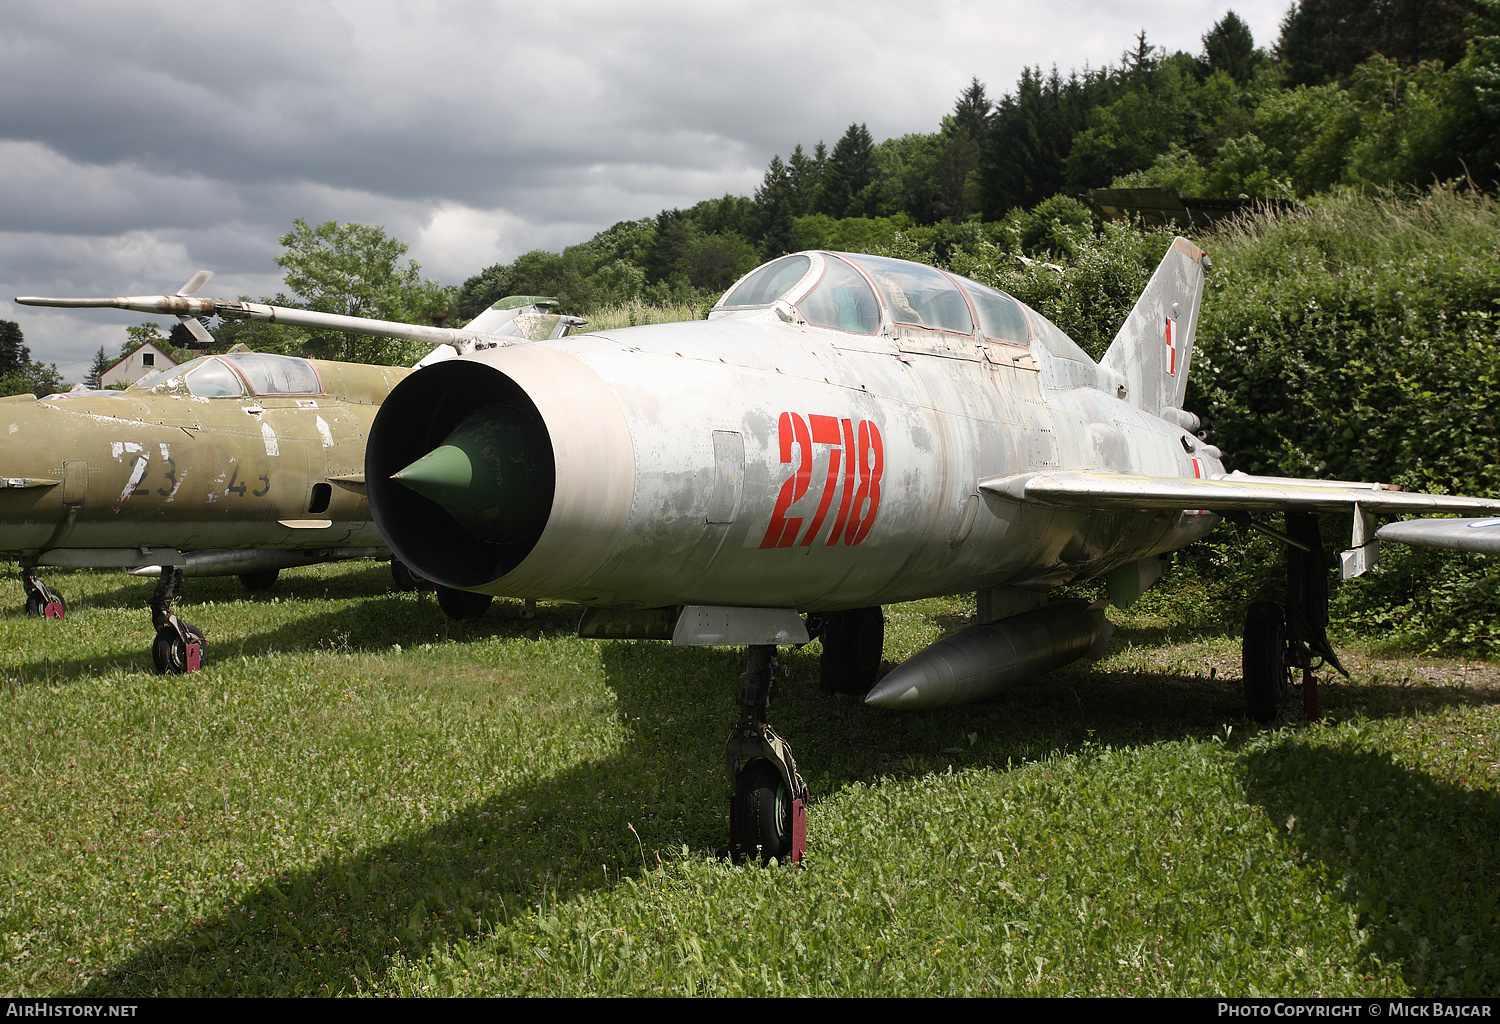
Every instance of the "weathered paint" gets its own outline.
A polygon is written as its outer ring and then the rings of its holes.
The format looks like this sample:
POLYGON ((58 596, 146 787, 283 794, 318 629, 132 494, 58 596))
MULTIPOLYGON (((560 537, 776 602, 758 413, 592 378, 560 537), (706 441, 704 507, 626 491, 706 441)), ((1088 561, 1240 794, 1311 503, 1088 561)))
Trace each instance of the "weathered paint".
MULTIPOLYGON (((837 610, 1005 585, 1045 590, 1175 549, 1205 534, 1216 518, 1151 509, 1093 512, 1016 502, 982 489, 981 482, 1043 467, 1192 478, 1195 458, 1213 474, 1224 470, 1216 455, 1187 448, 1183 426, 1116 394, 1148 389, 1092 361, 1054 325, 1026 310, 1032 329, 1024 345, 894 323, 887 311, 876 334, 858 334, 813 326, 797 317, 796 305, 830 257, 813 253, 810 272, 776 305, 748 311, 717 309, 707 322, 653 325, 492 350, 420 370, 396 389, 375 423, 367 464, 375 515, 397 555, 436 582, 498 594, 630 607, 691 604, 837 610), (466 412, 511 395, 534 406, 550 437, 556 470, 554 508, 538 538, 518 560, 493 551, 478 559, 458 541, 436 551, 420 535, 447 529, 441 509, 430 503, 410 517, 386 478, 438 444, 460 415, 459 406, 432 408, 459 388, 466 412), (723 440, 733 435, 744 453, 732 520, 723 513, 723 440)), ((1192 332, 1178 328, 1177 359, 1185 361, 1192 332)), ((1155 394, 1181 402, 1176 384, 1155 394)))
MULTIPOLYGON (((282 526, 280 520, 307 520, 311 486, 336 473, 362 472, 365 438, 378 403, 409 369, 305 360, 316 376, 320 393, 314 397, 246 393, 231 398, 192 395, 178 368, 156 384, 115 393, 68 394, 0 403, 0 471, 8 476, 46 478, 48 486, 0 489, 0 552, 34 562, 50 549, 68 549, 74 565, 86 550, 169 549, 184 551, 247 548, 292 549, 383 548, 361 487, 332 486, 327 508, 317 518, 328 525, 315 533, 282 526)), ((98 556, 118 565, 118 554, 98 556)))

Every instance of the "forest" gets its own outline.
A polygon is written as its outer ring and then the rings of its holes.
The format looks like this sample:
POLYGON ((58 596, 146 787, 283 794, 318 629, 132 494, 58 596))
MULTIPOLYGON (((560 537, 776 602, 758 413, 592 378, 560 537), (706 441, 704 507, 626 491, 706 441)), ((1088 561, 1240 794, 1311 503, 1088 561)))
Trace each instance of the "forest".
POLYGON ((874 142, 865 124, 852 123, 833 144, 793 145, 787 157, 773 157, 754 196, 722 196, 614 226, 558 253, 535 250, 472 275, 455 293, 451 312, 470 318, 505 294, 555 294, 569 311, 582 313, 624 302, 710 301, 742 273, 785 252, 814 247, 858 251, 891 244, 896 234, 945 261, 984 242, 1030 257, 1066 258, 1069 237, 1101 227, 1083 197, 1089 188, 1165 186, 1190 196, 1312 200, 1341 188, 1409 192, 1453 180, 1491 191, 1500 177, 1500 4, 1495 0, 1302 0, 1292 5, 1273 44, 1259 47, 1242 19, 1231 11, 1204 33, 1200 53, 1166 52, 1140 33, 1114 66, 1069 70, 1030 68, 998 99, 975 77, 934 131, 874 142))

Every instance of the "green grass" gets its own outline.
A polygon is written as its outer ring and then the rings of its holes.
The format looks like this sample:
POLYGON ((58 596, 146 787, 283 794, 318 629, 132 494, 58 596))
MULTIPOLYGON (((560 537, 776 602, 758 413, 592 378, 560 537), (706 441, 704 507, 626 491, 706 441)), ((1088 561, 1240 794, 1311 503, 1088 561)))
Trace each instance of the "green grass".
MULTIPOLYGON (((575 639, 576 609, 543 606, 534 620, 502 600, 475 624, 448 624, 429 595, 387 593, 387 567, 368 563, 288 572, 269 596, 246 596, 232 580, 193 581, 179 611, 209 633, 205 671, 169 679, 149 673, 148 582, 103 572, 52 576, 71 607, 63 623, 25 619, 16 571, 0 575, 0 992, 10 995, 391 994, 1491 994, 1500 989, 1496 850, 1500 848, 1500 695, 1493 666, 1379 654, 1346 637, 1354 680, 1323 680, 1324 722, 1259 729, 1242 720, 1237 638, 1185 628, 1190 591, 1155 591, 1122 621, 1110 656, 974 707, 902 715, 817 695, 817 644, 789 653, 772 720, 792 742, 815 796, 806 869, 728 865, 723 741, 736 707, 738 652, 575 639)), ((972 604, 954 598, 888 608, 888 663, 962 624, 972 604)))

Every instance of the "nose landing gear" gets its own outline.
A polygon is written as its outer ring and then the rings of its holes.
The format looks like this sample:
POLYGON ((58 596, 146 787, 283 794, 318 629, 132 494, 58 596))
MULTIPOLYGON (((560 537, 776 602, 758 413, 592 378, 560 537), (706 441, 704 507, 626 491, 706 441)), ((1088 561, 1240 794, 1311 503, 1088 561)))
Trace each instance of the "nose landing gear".
POLYGON ((726 747, 726 763, 733 790, 730 803, 731 857, 737 861, 753 856, 765 863, 771 861, 800 863, 805 855, 808 789, 798 771, 789 746, 766 722, 771 682, 776 665, 774 645, 755 645, 748 649, 747 666, 741 678, 741 715, 731 731, 726 747))
POLYGON ((183 574, 180 568, 162 566, 161 576, 149 605, 156 633, 152 646, 153 665, 157 674, 181 674, 196 671, 201 667, 205 639, 202 631, 196 626, 179 618, 171 609, 171 604, 177 591, 183 586, 183 574))
POLYGON ((66 604, 62 595, 55 589, 40 582, 35 568, 24 568, 22 572, 22 581, 27 595, 26 612, 28 616, 60 620, 66 616, 66 604))

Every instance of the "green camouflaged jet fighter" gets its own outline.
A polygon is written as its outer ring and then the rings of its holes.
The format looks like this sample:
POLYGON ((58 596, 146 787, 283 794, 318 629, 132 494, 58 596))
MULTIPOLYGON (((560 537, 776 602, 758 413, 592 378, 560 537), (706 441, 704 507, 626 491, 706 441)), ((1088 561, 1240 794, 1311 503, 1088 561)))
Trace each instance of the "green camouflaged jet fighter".
MULTIPOLYGON (((0 554, 20 559, 29 613, 59 619, 66 613, 62 595, 38 579, 38 567, 162 567, 150 607, 156 632, 151 651, 157 672, 190 672, 200 665, 204 638, 200 629, 178 618, 170 606, 185 574, 238 574, 249 587, 269 586, 280 568, 346 558, 391 557, 371 520, 364 484, 365 441, 376 409, 409 369, 318 360, 247 351, 200 357, 123 390, 0 398, 0 554)), ((229 300, 189 298, 212 276, 200 270, 175 296, 81 299, 19 298, 27 305, 108 306, 177 314, 201 341, 213 341, 196 317, 213 314, 408 338, 440 345, 422 364, 478 348, 563 335, 584 321, 550 312, 557 300, 529 296, 501 301, 462 330, 368 320, 229 300)), ((439 589, 439 598, 473 603, 474 594, 439 589)))
POLYGON ((387 554, 370 518, 363 477, 365 439, 376 408, 408 368, 329 362, 251 351, 197 358, 125 391, 12 396, 0 402, 0 550, 21 558, 28 611, 60 619, 66 609, 59 593, 37 580, 38 566, 87 567, 157 565, 164 567, 151 607, 158 630, 152 653, 158 671, 191 671, 201 656, 202 632, 176 619, 169 606, 188 552, 233 554, 248 586, 268 585, 281 567, 340 558, 379 557, 387 554))

